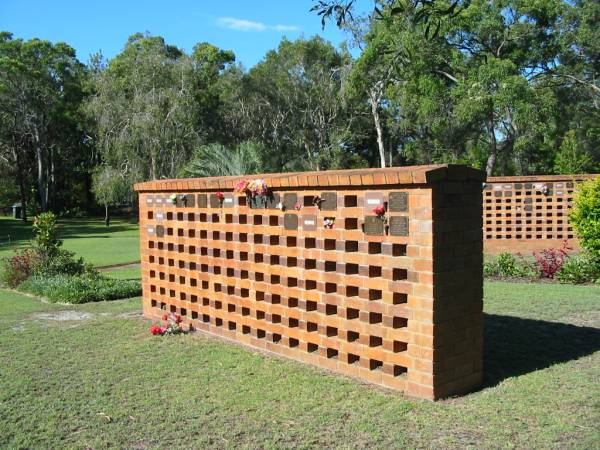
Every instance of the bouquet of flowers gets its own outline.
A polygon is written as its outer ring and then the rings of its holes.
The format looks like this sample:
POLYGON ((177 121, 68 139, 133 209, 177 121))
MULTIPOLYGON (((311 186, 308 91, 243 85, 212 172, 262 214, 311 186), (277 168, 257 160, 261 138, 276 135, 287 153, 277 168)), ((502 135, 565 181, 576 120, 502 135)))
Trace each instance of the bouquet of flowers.
POLYGON ((150 327, 150 331, 152 335, 173 335, 185 333, 181 325, 182 319, 180 315, 171 313, 167 314, 165 313, 162 318, 164 323, 162 326, 155 324, 150 327))
POLYGON ((335 222, 335 218, 331 217, 327 217, 325 218, 324 219, 324 227, 328 229, 332 229, 334 226, 335 222))
POLYGON ((379 217, 384 223, 387 222, 387 218, 385 214, 386 212, 385 206, 383 205, 379 205, 373 209, 373 213, 379 217))

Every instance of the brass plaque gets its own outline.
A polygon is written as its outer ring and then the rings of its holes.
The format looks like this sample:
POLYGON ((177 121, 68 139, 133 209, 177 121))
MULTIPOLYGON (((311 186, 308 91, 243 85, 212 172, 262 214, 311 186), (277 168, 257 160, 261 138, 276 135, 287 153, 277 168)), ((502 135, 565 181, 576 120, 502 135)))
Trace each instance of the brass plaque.
POLYGON ((389 231, 390 235, 395 236, 408 236, 409 232, 408 225, 409 221, 407 216, 395 216, 389 218, 389 231))
POLYGON ((178 207, 182 207, 186 206, 186 196, 178 194, 176 197, 176 206, 178 207))
POLYGON ((266 207, 269 209, 276 209, 281 200, 281 197, 279 193, 272 193, 266 197, 266 207))
POLYGON ((190 207, 194 207, 195 205, 195 198, 194 194, 187 194, 185 195, 186 201, 185 206, 190 207))
POLYGON ((296 193, 285 193, 283 197, 283 205, 286 210, 293 210, 298 200, 298 197, 296 193))
POLYGON ((304 215, 306 216, 302 216, 302 227, 304 231, 316 231, 317 219, 316 215, 304 215))
POLYGON ((234 205, 234 196, 231 194, 224 194, 223 204, 223 208, 232 208, 234 205))
POLYGON ((384 222, 379 217, 375 216, 366 216, 365 220, 364 229, 365 234, 373 236, 378 236, 383 235, 384 227, 384 222))
POLYGON ((337 209, 337 192, 323 192, 321 195, 320 209, 326 211, 332 211, 337 209))
POLYGON ((396 216, 394 217, 390 217, 390 235, 395 236, 408 236, 408 217, 404 216, 396 216))
POLYGON ((156 228, 156 236, 161 237, 165 236, 164 235, 164 227, 161 225, 157 225, 156 228))
POLYGON ((221 203, 216 194, 211 194, 209 200, 211 209, 212 208, 219 208, 221 205, 221 203))
POLYGON ((206 208, 207 206, 207 195, 205 194, 198 194, 197 198, 198 206, 198 207, 202 208, 206 208))
POLYGON ((404 192, 391 192, 389 195, 389 200, 388 207, 390 212, 408 212, 408 193, 404 192))
POLYGON ((298 228, 298 216, 295 214, 285 214, 284 217, 284 229, 289 230, 297 230, 298 228))

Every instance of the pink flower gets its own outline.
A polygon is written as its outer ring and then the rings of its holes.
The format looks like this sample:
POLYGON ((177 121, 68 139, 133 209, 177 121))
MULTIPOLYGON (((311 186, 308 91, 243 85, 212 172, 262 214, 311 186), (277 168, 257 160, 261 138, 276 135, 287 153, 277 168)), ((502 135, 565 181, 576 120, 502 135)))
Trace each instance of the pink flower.
POLYGON ((384 215, 386 211, 384 206, 383 205, 379 205, 373 209, 373 213, 379 216, 383 216, 384 215))
POLYGON ((294 207, 298 212, 301 208, 301 206, 300 202, 296 202, 294 206, 294 207))
POLYGON ((248 184, 249 184, 247 180, 241 180, 235 184, 234 191, 236 193, 241 193, 239 194, 245 193, 248 189, 248 184))
POLYGON ((219 201, 223 201, 224 199, 224 194, 222 192, 218 192, 214 195, 218 198, 219 201))

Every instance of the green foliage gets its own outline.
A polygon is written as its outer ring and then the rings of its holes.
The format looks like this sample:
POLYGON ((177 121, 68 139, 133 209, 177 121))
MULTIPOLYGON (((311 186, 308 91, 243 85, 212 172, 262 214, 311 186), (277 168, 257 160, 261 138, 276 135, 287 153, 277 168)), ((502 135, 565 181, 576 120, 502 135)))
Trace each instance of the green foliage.
POLYGON ((81 303, 112 300, 133 297, 141 294, 141 283, 136 280, 120 280, 103 277, 98 275, 87 274, 85 275, 71 275, 37 276, 30 277, 19 286, 20 290, 44 297, 53 302, 61 302, 77 304, 81 303))
POLYGON ((14 256, 10 257, 5 257, 0 260, 0 283, 10 287, 15 288, 29 277, 33 271, 33 260, 35 257, 33 249, 26 249, 24 250, 16 251, 14 256))
POLYGON ((47 213, 42 213, 35 218, 33 224, 33 229, 35 233, 35 241, 36 245, 41 252, 51 258, 55 253, 56 254, 59 248, 62 244, 62 241, 58 239, 58 228, 56 216, 51 212, 45 212, 47 213))
POLYGON ((488 261, 484 262, 484 277, 516 277, 520 278, 525 277, 533 277, 538 275, 532 267, 525 261, 521 258, 518 258, 512 254, 506 252, 502 252, 492 261, 488 261))
POLYGON ((600 258, 600 177, 583 182, 577 186, 577 191, 569 218, 581 242, 582 247, 586 249, 596 258, 600 258))
POLYGON ((191 159, 181 172, 181 176, 187 177, 225 176, 243 175, 260 173, 264 171, 264 164, 262 160, 266 155, 266 150, 264 145, 255 141, 244 141, 234 149, 229 149, 222 145, 218 144, 210 144, 199 147, 194 152, 191 159))
POLYGON ((87 273, 94 273, 91 264, 86 264, 82 257, 76 258, 74 253, 63 249, 58 249, 51 255, 42 252, 38 252, 33 259, 32 270, 32 274, 42 277, 60 275, 79 275, 87 273))
POLYGON ((132 186, 119 170, 107 166, 98 169, 93 173, 92 184, 92 190, 98 202, 103 205, 113 205, 121 203, 131 199, 132 195, 132 186))
POLYGON ((590 155, 582 151, 578 145, 575 131, 569 130, 565 135, 555 158, 554 169, 555 173, 560 174, 581 174, 594 172, 595 165, 590 155))
POLYGON ((581 284, 579 283, 593 282, 600 279, 600 259, 588 253, 585 253, 580 255, 572 256, 566 259, 561 269, 556 276, 561 282, 566 283, 581 284))

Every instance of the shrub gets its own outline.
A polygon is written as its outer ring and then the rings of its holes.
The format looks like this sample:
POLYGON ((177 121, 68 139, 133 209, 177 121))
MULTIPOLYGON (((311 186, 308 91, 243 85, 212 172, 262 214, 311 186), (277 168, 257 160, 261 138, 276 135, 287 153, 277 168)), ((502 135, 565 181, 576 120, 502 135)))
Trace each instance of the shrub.
POLYGON ((557 274, 557 278, 564 283, 573 283, 577 284, 581 283, 592 282, 596 280, 600 280, 600 260, 585 252, 584 254, 567 258, 561 269, 557 274))
POLYGON ((574 200, 573 207, 570 214, 570 221, 575 229, 580 240, 582 247, 588 250, 596 258, 600 258, 600 177, 580 184, 574 200))
POLYGON ((2 258, 0 270, 0 282, 12 288, 16 287, 29 277, 32 273, 35 256, 35 252, 30 249, 27 249, 16 252, 15 256, 2 258))
POLYGON ((58 226, 56 222, 57 218, 52 212, 46 212, 40 214, 34 219, 33 228, 36 235, 35 240, 37 246, 41 252, 48 255, 52 255, 56 253, 63 242, 57 238, 58 232, 58 226))
POLYGON ((533 254, 538 266, 540 276, 548 278, 553 278, 557 272, 561 270, 570 249, 568 246, 566 239, 560 248, 551 248, 543 250, 540 252, 534 252, 533 254))
POLYGON ((521 258, 517 258, 515 255, 505 252, 499 254, 495 260, 491 262, 484 262, 484 276, 487 277, 495 276, 504 277, 531 277, 536 275, 530 266, 521 258))
POLYGON ((112 300, 133 297, 141 294, 141 283, 136 280, 124 280, 112 279, 97 275, 59 275, 47 277, 31 276, 19 286, 21 290, 45 297, 51 302, 81 303, 112 300))
POLYGON ((74 253, 63 249, 56 249, 54 255, 50 255, 40 252, 34 260, 32 274, 38 276, 72 275, 79 275, 87 273, 92 273, 94 270, 90 264, 86 264, 82 257, 76 258, 74 253))

